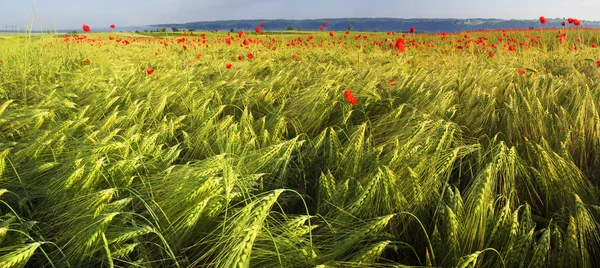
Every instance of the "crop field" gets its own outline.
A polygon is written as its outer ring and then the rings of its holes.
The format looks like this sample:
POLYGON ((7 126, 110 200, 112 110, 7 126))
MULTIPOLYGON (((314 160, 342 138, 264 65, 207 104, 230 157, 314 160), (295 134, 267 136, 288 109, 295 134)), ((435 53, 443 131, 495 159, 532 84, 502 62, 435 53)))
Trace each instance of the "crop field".
POLYGON ((600 51, 600 30, 572 27, 559 28, 442 33, 330 32, 263 32, 259 28, 240 32, 185 32, 164 34, 90 33, 67 35, 25 33, 0 35, 0 267, 484 267, 600 267, 600 51))

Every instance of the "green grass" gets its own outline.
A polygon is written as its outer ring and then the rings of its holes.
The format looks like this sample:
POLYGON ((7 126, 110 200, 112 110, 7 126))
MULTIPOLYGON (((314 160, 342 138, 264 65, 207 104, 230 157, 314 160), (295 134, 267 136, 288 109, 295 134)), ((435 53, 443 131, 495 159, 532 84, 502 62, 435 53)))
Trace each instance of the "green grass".
POLYGON ((508 36, 531 45, 530 38, 541 34, 541 46, 527 47, 515 43, 518 52, 511 52, 498 39, 504 32, 480 32, 447 36, 445 42, 437 35, 406 35, 406 52, 387 49, 400 36, 366 32, 355 40, 354 35, 315 33, 313 41, 286 46, 299 37, 306 42, 308 33, 289 33, 272 36, 246 33, 240 40, 232 33, 232 46, 225 43, 228 33, 208 33, 204 42, 198 32, 180 44, 181 35, 155 38, 120 35, 129 45, 110 40, 116 34, 93 34, 79 40, 43 35, 25 35, 0 41, 0 267, 396 267, 400 266, 477 267, 597 267, 600 263, 600 204, 598 186, 600 167, 600 69, 596 64, 600 51, 591 47, 598 30, 571 30, 560 46, 555 30, 507 31, 508 36), (354 93, 360 104, 352 106, 343 98, 346 88, 354 93), (246 37, 254 41, 248 46, 239 46, 246 37), (484 36, 489 39, 481 44, 474 42, 484 36), (149 76, 145 68, 156 70, 149 76), (519 76, 518 67, 527 72, 519 76))

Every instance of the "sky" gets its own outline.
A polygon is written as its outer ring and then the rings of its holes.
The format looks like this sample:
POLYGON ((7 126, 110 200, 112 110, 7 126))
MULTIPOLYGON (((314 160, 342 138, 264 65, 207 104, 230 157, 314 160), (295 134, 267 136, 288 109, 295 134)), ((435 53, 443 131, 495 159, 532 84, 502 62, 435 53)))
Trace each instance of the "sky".
POLYGON ((558 18, 571 17, 583 20, 600 20, 600 0, 466 0, 460 1, 438 0, 315 0, 195 0, 81 0, 0 0, 0 29, 4 29, 7 25, 19 25, 23 28, 28 18, 30 22, 35 17, 34 30, 41 24, 43 28, 53 29, 55 24, 58 29, 78 28, 84 23, 96 28, 107 27, 111 24, 123 26, 140 26, 165 23, 180 23, 200 21, 250 19, 312 19, 335 18, 380 17, 409 18, 489 18, 512 19, 536 19, 543 15, 548 18, 558 18))

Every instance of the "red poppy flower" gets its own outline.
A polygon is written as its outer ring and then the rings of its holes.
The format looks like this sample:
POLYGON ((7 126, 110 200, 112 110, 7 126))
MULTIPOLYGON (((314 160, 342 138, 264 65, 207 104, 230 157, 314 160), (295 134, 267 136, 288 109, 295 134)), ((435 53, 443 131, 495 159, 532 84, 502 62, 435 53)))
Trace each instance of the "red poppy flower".
POLYGON ((569 24, 572 24, 574 20, 572 19, 574 18, 568 18, 568 20, 567 20, 569 24))
POLYGON ((334 35, 332 31, 331 30, 329 34, 332 38, 334 35))
POLYGON ((494 55, 493 51, 491 51, 488 53, 489 57, 493 57, 494 55))
POLYGON ((147 68, 146 71, 148 75, 154 74, 153 73, 155 70, 151 68, 147 68))
POLYGON ((597 61, 597 66, 599 66, 600 68, 600 60, 597 61))
POLYGON ((322 31, 325 29, 323 28, 325 27, 321 26, 318 28, 322 31))
POLYGON ((260 28, 263 28, 264 27, 264 23, 261 23, 260 26, 260 28))
POLYGON ((348 102, 353 105, 357 105, 358 103, 357 99, 354 96, 350 91, 351 90, 347 89, 345 91, 345 97, 348 102))
POLYGON ((329 26, 328 25, 327 22, 324 22, 323 25, 325 27, 329 26))
POLYGON ((260 33, 261 29, 258 27, 256 27, 255 30, 255 32, 260 33))
POLYGON ((399 38, 396 42, 396 49, 402 52, 404 52, 405 48, 405 44, 403 39, 401 38, 399 38))
POLYGON ((86 25, 88 24, 83 24, 83 27, 82 27, 85 32, 90 32, 91 31, 90 26, 86 25))
POLYGON ((242 61, 243 60, 243 56, 242 55, 238 55, 238 60, 242 61))
POLYGON ((231 63, 227 63, 226 66, 227 69, 231 69, 232 68, 232 64, 231 63))
POLYGON ((547 20, 544 16, 540 16, 539 21, 540 19, 541 24, 545 25, 546 23, 547 25, 547 20))
POLYGON ((253 59, 254 57, 253 53, 248 53, 247 58, 249 59, 253 59))
POLYGON ((526 71, 520 68, 517 69, 518 74, 523 75, 527 72, 526 71))
POLYGON ((564 20, 561 24, 563 27, 567 25, 566 24, 564 20))
POLYGON ((114 24, 110 25, 110 27, 111 29, 115 29, 116 28, 115 24, 114 24))
POLYGON ((183 50, 187 50, 187 46, 185 45, 182 46, 183 50))
POLYGON ((86 63, 89 63, 89 59, 87 58, 86 57, 83 61, 86 63))
POLYGON ((244 39, 243 44, 244 45, 246 46, 249 45, 249 41, 246 39, 244 39))
POLYGON ((577 19, 573 19, 573 24, 576 26, 580 26, 580 21, 577 19))
POLYGON ((238 37, 241 38, 243 35, 243 31, 239 31, 238 33, 238 37))
POLYGON ((217 29, 214 31, 217 33, 220 31, 217 29))
POLYGON ((414 33, 415 32, 415 28, 413 27, 412 27, 409 29, 410 33, 414 33))
POLYGON ((593 43, 594 44, 591 44, 592 49, 593 48, 597 48, 597 45, 593 43))

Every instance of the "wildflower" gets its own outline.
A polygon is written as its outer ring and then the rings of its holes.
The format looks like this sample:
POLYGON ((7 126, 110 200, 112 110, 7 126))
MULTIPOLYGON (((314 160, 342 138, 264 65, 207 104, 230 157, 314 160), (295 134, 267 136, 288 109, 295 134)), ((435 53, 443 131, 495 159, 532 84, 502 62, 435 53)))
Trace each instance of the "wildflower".
POLYGON ((523 75, 527 72, 526 71, 520 68, 519 69, 518 67, 517 72, 519 75, 523 75))
POLYGON ((540 16, 539 21, 540 19, 541 24, 545 25, 546 23, 547 25, 547 20, 544 16, 540 16))
POLYGON ((415 28, 413 27, 412 27, 409 29, 410 33, 414 33, 415 32, 415 28))
POLYGON ((89 25, 85 24, 83 24, 83 27, 82 27, 85 32, 90 32, 91 30, 89 25))
POLYGON ((489 57, 493 57, 494 55, 493 51, 491 51, 488 53, 489 57))
MULTIPOLYGON (((597 66, 599 66, 600 68, 600 60, 597 61, 597 66)), ((0 60, 0 62, 1 62, 1 61, 0 60)))
POLYGON ((226 66, 227 69, 231 69, 232 68, 232 64, 231 63, 227 63, 226 66))
POLYGON ((146 71, 148 75, 149 75, 153 74, 155 70, 151 68, 147 68, 146 71))
POLYGON ((358 104, 358 102, 354 96, 350 91, 351 90, 347 89, 345 91, 345 96, 346 100, 351 104, 354 105, 358 104))
POLYGON ((111 29, 115 29, 116 28, 115 24, 114 24, 110 25, 110 27, 111 29))
POLYGON ((248 53, 247 58, 249 59, 253 59, 254 57, 253 53, 248 53))
POLYGON ((400 51, 400 52, 404 52, 405 48, 405 44, 403 39, 401 38, 399 38, 396 42, 396 49, 400 51))
POLYGON ((243 56, 242 55, 238 55, 238 60, 241 61, 243 60, 243 56))

